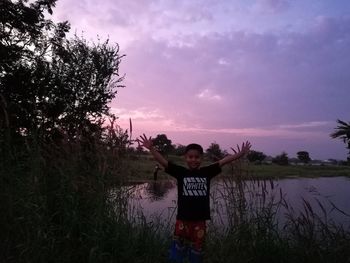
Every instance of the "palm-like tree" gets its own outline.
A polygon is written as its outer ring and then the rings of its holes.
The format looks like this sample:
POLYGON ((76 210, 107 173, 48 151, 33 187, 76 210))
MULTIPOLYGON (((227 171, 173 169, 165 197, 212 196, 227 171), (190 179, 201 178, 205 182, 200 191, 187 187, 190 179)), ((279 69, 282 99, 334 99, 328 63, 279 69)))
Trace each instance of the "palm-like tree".
POLYGON ((343 140, 343 142, 347 144, 347 149, 349 149, 349 154, 348 152, 349 157, 347 158, 349 162, 350 160, 350 122, 345 122, 338 119, 337 121, 338 125, 335 129, 335 131, 329 135, 333 138, 338 138, 342 140, 343 140))

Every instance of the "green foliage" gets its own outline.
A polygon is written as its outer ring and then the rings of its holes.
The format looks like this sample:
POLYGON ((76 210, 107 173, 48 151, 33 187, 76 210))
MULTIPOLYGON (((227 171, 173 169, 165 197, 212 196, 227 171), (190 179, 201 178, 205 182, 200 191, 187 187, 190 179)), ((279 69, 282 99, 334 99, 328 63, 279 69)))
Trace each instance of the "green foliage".
POLYGON ((172 142, 170 139, 169 140, 165 134, 159 134, 153 139, 152 140, 153 144, 157 149, 157 150, 163 154, 168 154, 175 150, 173 144, 172 146, 172 142))
POLYGON ((301 151, 297 152, 297 157, 301 162, 305 163, 309 163, 311 160, 311 159, 308 152, 306 151, 301 151))
POLYGON ((216 161, 224 157, 227 153, 228 152, 224 151, 221 149, 219 144, 215 142, 213 142, 208 148, 207 150, 206 148, 206 153, 211 160, 216 161))
POLYGON ((253 162, 261 164, 263 160, 267 157, 266 156, 263 152, 251 150, 248 154, 247 157, 250 162, 253 162))
POLYGON ((350 164, 350 122, 345 122, 338 119, 337 121, 338 125, 335 129, 335 131, 329 135, 333 138, 338 138, 342 140, 347 146, 346 148, 349 150, 348 157, 348 161, 350 164))
POLYGON ((178 156, 180 156, 184 155, 186 147, 185 145, 178 144, 174 146, 174 154, 178 156))
POLYGON ((29 4, 24 1, 12 1, 4 0, 0 4, 1 17, 0 36, 0 93, 2 102, 1 106, 0 127, 3 131, 5 126, 14 134, 21 136, 35 133, 44 137, 54 137, 62 132, 71 138, 75 138, 83 127, 96 130, 100 127, 96 123, 100 121, 102 116, 110 116, 108 103, 115 97, 119 83, 122 79, 117 75, 121 58, 118 45, 110 46, 107 40, 102 43, 90 44, 84 39, 76 36, 68 41, 66 34, 70 28, 68 22, 56 23, 44 18, 45 11, 52 13, 52 8, 55 4, 55 0, 37 1, 29 4))
POLYGON ((286 152, 282 152, 281 154, 274 157, 272 161, 274 163, 281 165, 288 165, 289 163, 289 161, 288 156, 286 152))

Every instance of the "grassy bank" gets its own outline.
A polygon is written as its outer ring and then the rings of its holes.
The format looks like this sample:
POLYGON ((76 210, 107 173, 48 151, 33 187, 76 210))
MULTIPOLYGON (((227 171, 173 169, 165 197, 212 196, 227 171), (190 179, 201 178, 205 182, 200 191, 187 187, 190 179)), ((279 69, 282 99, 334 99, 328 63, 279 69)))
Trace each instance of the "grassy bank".
POLYGON ((340 176, 345 176, 350 177, 350 166, 332 165, 292 165, 284 166, 273 164, 269 165, 250 165, 248 169, 252 176, 269 178, 269 177, 273 178, 294 177, 321 177, 325 176, 327 177, 340 176))
MULTIPOLYGON (((245 173, 247 178, 262 178, 266 179, 273 178, 298 177, 321 177, 344 176, 350 177, 350 166, 338 165, 289 165, 285 166, 274 164, 265 165, 247 164, 244 164, 245 170, 241 172, 244 177, 245 173)), ((133 155, 127 162, 129 168, 128 171, 128 177, 132 180, 136 181, 149 180, 153 179, 153 173, 156 163, 151 156, 142 154, 143 155, 133 155)), ((177 156, 169 156, 168 159, 180 164, 185 165, 183 157, 177 156)), ((232 167, 225 166, 221 176, 230 176, 232 173, 232 167)), ((167 179, 170 178, 163 172, 159 172, 159 177, 167 179)), ((205 159, 203 164, 211 164, 210 160, 205 159)))

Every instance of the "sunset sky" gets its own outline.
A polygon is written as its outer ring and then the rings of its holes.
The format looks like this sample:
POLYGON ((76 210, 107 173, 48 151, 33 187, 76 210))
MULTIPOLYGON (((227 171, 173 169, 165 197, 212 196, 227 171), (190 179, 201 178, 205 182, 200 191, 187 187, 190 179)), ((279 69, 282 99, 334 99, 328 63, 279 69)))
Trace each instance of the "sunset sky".
POLYGON ((217 142, 225 149, 247 140, 252 141, 253 149, 274 156, 285 150, 291 158, 300 150, 309 151, 311 159, 346 159, 347 151, 342 141, 331 139, 329 135, 336 125, 336 119, 350 121, 350 1, 345 0, 180 0, 58 0, 53 16, 55 21, 69 21, 74 32, 96 43, 98 37, 104 41, 108 36, 112 43, 119 43, 122 54, 126 55, 121 61, 120 74, 125 74, 125 88, 120 89, 116 98, 111 105, 112 111, 119 117, 120 125, 128 129, 128 118, 132 119, 135 136, 144 133, 151 136, 164 133, 175 143, 187 144, 194 141, 206 147, 212 142, 217 142))

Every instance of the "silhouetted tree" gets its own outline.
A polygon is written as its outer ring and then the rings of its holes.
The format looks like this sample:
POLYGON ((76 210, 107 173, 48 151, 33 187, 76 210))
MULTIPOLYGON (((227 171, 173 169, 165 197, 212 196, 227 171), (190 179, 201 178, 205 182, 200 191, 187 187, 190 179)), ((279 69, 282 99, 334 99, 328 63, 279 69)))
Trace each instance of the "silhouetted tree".
POLYGON ((275 156, 272 160, 272 162, 280 165, 288 165, 289 163, 288 154, 285 152, 283 152, 279 155, 275 156))
POLYGON ((51 14, 56 0, 0 0, 0 192, 2 193, 0 222, 1 244, 1 262, 40 261, 46 262, 55 257, 55 261, 63 261, 65 257, 75 261, 86 261, 80 256, 66 254, 67 249, 49 249, 40 255, 40 260, 35 257, 34 248, 55 240, 61 244, 60 237, 69 237, 73 244, 85 243, 85 229, 93 229, 88 222, 96 222, 107 214, 107 181, 117 177, 122 166, 118 154, 125 151, 130 139, 126 133, 114 127, 103 128, 103 116, 113 117, 109 110, 109 102, 114 98, 121 79, 118 75, 120 59, 118 46, 110 46, 108 42, 92 44, 78 37, 68 40, 65 34, 70 30, 67 22, 57 23, 45 18, 45 14, 51 14), (64 254, 62 260, 56 257, 64 254))
POLYGON ((211 143, 211 144, 206 151, 206 152, 208 156, 211 160, 216 161, 224 157, 227 153, 226 151, 223 151, 218 143, 214 142, 215 143, 211 143))
POLYGON ((251 150, 248 154, 247 157, 250 162, 252 162, 261 163, 266 157, 266 156, 263 152, 251 150))
POLYGON ((40 0, 32 2, 2 0, 0 6, 0 93, 1 99, 0 128, 6 125, 13 133, 21 136, 35 133, 50 137, 58 131, 64 131, 71 138, 75 138, 83 127, 93 131, 100 128, 96 123, 103 115, 111 116, 108 104, 115 96, 121 80, 118 73, 120 58, 118 45, 112 46, 106 41, 102 43, 90 44, 84 39, 76 36, 68 41, 66 34, 70 28, 69 22, 57 23, 45 18, 44 12, 52 13, 52 9, 55 5, 56 0, 40 0))
POLYGON ((306 163, 310 162, 311 160, 311 159, 308 152, 306 151, 301 151, 297 152, 297 157, 301 162, 306 163))
POLYGON ((157 149, 160 152, 164 154, 168 154, 174 150, 172 143, 173 142, 169 139, 167 137, 165 134, 158 134, 153 140, 152 138, 153 144, 157 149))
POLYGON ((347 146, 345 147, 349 150, 347 159, 350 164, 350 122, 345 122, 338 119, 337 121, 338 125, 335 129, 335 131, 329 135, 333 138, 338 138, 342 140, 347 146))
POLYGON ((174 154, 178 156, 180 156, 184 155, 186 147, 186 146, 179 144, 178 144, 174 146, 174 154))

